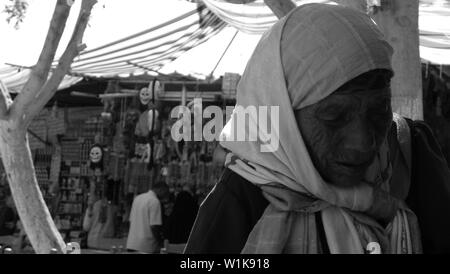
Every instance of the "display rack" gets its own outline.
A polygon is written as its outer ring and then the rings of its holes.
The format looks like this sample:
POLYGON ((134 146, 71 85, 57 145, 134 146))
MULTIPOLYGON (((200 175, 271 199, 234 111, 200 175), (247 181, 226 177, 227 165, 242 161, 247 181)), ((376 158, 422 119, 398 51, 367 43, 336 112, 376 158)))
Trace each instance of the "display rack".
POLYGON ((64 138, 61 140, 62 154, 62 160, 60 176, 60 198, 57 215, 58 215, 60 223, 60 232, 72 241, 80 241, 80 235, 82 231, 83 213, 86 207, 86 195, 84 179, 88 179, 90 175, 88 171, 88 163, 86 151, 90 145, 91 141, 79 136, 78 138, 64 138))
POLYGON ((34 156, 34 161, 35 171, 38 183, 45 201, 48 202, 52 197, 49 192, 50 183, 50 171, 52 156, 52 148, 50 147, 40 149, 35 149, 33 154, 34 156))
POLYGON ((83 121, 80 117, 76 117, 77 119, 69 123, 66 134, 60 141, 62 158, 61 161, 60 184, 60 199, 57 214, 60 225, 60 231, 67 241, 81 242, 83 232, 82 228, 84 213, 86 211, 89 192, 88 186, 85 182, 89 181, 93 175, 93 171, 89 167, 89 150, 95 142, 95 137, 101 129, 101 120, 94 118, 89 118, 83 121))

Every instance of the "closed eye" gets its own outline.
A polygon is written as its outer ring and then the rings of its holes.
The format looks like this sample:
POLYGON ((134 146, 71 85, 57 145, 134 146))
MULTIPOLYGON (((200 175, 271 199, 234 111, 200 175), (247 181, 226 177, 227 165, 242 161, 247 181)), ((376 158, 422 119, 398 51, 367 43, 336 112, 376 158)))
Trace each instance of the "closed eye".
POLYGON ((338 127, 342 126, 347 122, 350 115, 349 110, 348 112, 346 108, 338 107, 328 107, 321 110, 317 113, 317 117, 329 126, 334 127, 338 127))

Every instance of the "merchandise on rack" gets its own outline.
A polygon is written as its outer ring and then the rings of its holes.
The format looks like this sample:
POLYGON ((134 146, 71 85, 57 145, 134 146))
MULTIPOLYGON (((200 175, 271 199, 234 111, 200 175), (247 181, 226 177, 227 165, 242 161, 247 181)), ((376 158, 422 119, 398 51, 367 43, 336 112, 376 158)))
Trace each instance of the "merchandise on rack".
POLYGON ((44 198, 47 201, 50 197, 49 189, 50 187, 50 176, 52 157, 52 147, 47 147, 42 149, 36 149, 34 153, 34 160, 36 176, 39 185, 44 198))
MULTIPOLYGON (((113 87, 116 91, 133 88, 142 93, 140 99, 138 91, 136 97, 104 100, 105 107, 67 108, 58 108, 56 113, 49 111, 33 124, 37 134, 45 142, 51 136, 57 136, 57 143, 52 145, 52 151, 44 151, 45 143, 41 142, 37 145, 40 150, 33 150, 37 176, 44 194, 53 193, 52 203, 55 210, 55 221, 67 241, 83 241, 82 224, 88 207, 107 195, 112 199, 109 203, 119 208, 116 214, 115 219, 121 235, 126 234, 126 224, 133 199, 136 195, 147 191, 157 181, 166 181, 173 196, 187 186, 193 190, 199 203, 204 199, 220 177, 224 167, 214 164, 213 159, 217 142, 180 140, 176 142, 172 137, 172 126, 177 120, 170 118, 171 110, 179 103, 159 100, 153 95, 153 89, 163 89, 164 85, 152 87, 154 82, 133 84, 125 87, 118 80, 113 87)), ((233 93, 238 79, 237 75, 229 75, 224 86, 229 94, 233 93)), ((227 101, 211 103, 224 107, 227 101)), ((190 96, 187 100, 202 97, 198 94, 194 97, 190 96)), ((204 124, 207 120, 197 117, 204 124)), ((198 88, 193 85, 187 89, 198 88)), ((169 91, 165 95, 170 98, 169 91)))

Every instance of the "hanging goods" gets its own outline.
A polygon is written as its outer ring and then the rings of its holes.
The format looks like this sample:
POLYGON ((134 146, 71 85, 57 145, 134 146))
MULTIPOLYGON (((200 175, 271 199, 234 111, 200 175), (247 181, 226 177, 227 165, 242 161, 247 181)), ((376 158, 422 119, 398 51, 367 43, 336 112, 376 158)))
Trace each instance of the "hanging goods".
POLYGON ((154 137, 155 136, 157 136, 157 132, 155 131, 159 131, 159 127, 155 126, 158 118, 158 113, 155 106, 156 89, 158 89, 158 93, 161 89, 161 85, 157 78, 155 78, 150 84, 152 96, 151 98, 152 104, 151 108, 149 110, 148 117, 149 135, 150 151, 151 151, 150 155, 150 159, 148 165, 148 170, 152 170, 152 169, 154 165, 154 152, 153 154, 155 144, 154 137))
POLYGON ((90 165, 89 165, 91 169, 96 170, 98 169, 101 170, 103 169, 103 161, 104 153, 103 148, 98 144, 96 144, 92 146, 89 153, 89 159, 90 165))

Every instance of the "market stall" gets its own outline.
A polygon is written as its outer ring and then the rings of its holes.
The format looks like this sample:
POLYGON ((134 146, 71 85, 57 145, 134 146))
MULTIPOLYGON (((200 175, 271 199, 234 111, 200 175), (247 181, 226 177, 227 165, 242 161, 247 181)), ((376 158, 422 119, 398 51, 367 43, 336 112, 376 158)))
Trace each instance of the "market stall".
MULTIPOLYGON (((82 248, 100 250, 122 250, 126 243, 130 208, 134 197, 145 192, 157 181, 164 181, 169 187, 172 198, 187 184, 192 189, 199 205, 207 195, 221 174, 223 166, 214 164, 213 157, 218 141, 175 141, 171 134, 171 127, 178 119, 170 117, 174 107, 181 105, 191 106, 194 99, 201 99, 204 107, 214 105, 224 109, 235 104, 235 90, 240 75, 228 74, 214 82, 203 81, 186 76, 174 75, 157 78, 148 76, 114 79, 87 79, 67 89, 61 90, 33 122, 29 129, 29 138, 38 180, 43 196, 59 230, 66 242, 79 242, 82 248), (89 209, 96 208, 96 204, 107 213, 104 221, 99 223, 90 223, 89 209)), ((162 201, 165 215, 170 215, 173 204, 173 199, 162 201)), ((203 119, 202 124, 206 123, 209 119, 203 119)))

